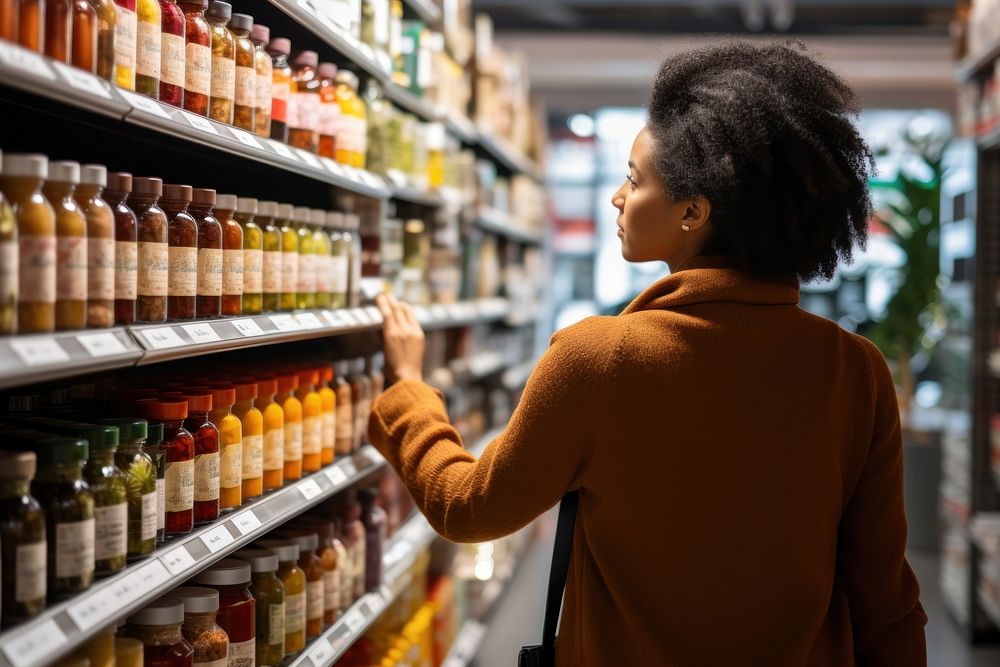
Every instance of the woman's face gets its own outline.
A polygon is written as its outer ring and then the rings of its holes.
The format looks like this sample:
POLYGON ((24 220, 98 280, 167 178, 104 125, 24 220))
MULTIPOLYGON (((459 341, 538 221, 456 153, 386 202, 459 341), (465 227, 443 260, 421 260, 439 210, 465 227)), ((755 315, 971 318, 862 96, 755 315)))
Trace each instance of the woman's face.
POLYGON ((618 235, 622 242, 622 253, 625 260, 631 262, 666 261, 673 269, 698 254, 710 229, 709 223, 710 204, 703 198, 674 201, 670 196, 653 162, 652 137, 645 128, 636 137, 632 145, 625 182, 612 196, 612 204, 620 211, 617 219, 618 235))

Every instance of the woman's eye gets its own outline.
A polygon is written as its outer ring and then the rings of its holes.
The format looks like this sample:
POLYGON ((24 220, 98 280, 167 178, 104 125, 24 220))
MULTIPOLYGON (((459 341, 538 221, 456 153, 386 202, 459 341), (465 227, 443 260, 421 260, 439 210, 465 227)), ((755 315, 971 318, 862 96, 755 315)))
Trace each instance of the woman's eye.
POLYGON ((630 185, 631 189, 636 189, 637 185, 636 181, 635 180, 630 173, 626 173, 625 177, 628 182, 630 185))

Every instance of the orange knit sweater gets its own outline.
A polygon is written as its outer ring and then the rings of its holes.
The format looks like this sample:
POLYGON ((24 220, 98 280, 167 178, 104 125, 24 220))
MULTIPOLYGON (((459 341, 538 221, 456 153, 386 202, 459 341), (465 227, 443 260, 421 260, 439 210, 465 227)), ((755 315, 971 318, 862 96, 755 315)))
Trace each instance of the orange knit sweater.
POLYGON ((904 557, 906 530, 902 493, 901 431, 893 382, 881 353, 869 342, 799 308, 797 284, 757 280, 713 260, 700 260, 647 288, 619 317, 593 317, 557 333, 533 374, 507 428, 476 460, 464 451, 438 394, 422 383, 402 382, 389 389, 376 404, 369 426, 372 440, 397 470, 434 529, 453 542, 483 541, 513 532, 553 506, 568 489, 582 491, 557 652, 558 665, 770 666, 925 665, 924 615, 914 575, 904 557))

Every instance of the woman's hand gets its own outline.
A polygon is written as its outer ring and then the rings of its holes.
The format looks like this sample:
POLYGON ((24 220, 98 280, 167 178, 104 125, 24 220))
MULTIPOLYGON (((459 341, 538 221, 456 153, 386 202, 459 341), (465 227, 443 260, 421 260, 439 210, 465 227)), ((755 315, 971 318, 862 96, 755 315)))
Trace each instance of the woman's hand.
POLYGON ((424 333, 410 305, 396 300, 392 295, 381 294, 376 297, 376 303, 384 318, 383 329, 386 369, 389 377, 399 381, 408 380, 421 381, 425 343, 424 333))

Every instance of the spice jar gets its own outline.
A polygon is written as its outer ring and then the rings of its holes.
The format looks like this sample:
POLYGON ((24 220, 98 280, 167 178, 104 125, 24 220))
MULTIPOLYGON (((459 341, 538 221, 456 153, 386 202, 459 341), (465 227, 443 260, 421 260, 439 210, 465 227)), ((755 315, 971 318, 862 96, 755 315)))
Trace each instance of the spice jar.
POLYGON ((361 520, 365 529, 365 590, 369 592, 376 590, 382 585, 382 560, 387 534, 387 516, 384 510, 376 504, 377 492, 368 488, 359 490, 358 494, 361 504, 361 520))
POLYGON ((352 72, 347 70, 339 70, 336 75, 338 99, 340 103, 340 120, 335 153, 337 162, 364 169, 365 165, 367 123, 364 102, 358 94, 358 76, 352 72))
POLYGON ((139 401, 140 408, 147 419, 163 424, 164 438, 164 505, 165 535, 188 534, 193 528, 194 476, 194 455, 195 447, 193 435, 183 427, 183 422, 188 416, 188 403, 184 400, 167 400, 161 401, 154 399, 139 401))
POLYGON ((311 214, 310 209, 303 207, 294 207, 293 216, 298 243, 298 262, 296 296, 296 307, 300 309, 315 308, 315 258, 312 233, 308 226, 311 214))
POLYGON ((185 82, 185 15, 176 0, 159 0, 161 16, 161 37, 159 100, 177 107, 182 107, 185 82))
POLYGON ((235 53, 236 49, 234 36, 227 26, 232 16, 232 5, 218 0, 211 0, 206 14, 212 38, 211 93, 209 105, 209 117, 217 121, 232 125, 234 117, 235 77, 235 53))
POLYGON ((71 5, 70 0, 48 0, 44 5, 45 22, 44 39, 44 51, 46 56, 63 63, 70 64, 71 31, 71 5))
POLYGON ((258 395, 258 386, 255 381, 248 379, 237 379, 235 385, 236 402, 233 408, 233 414, 241 421, 242 439, 242 501, 246 502, 262 495, 263 489, 264 439, 263 434, 264 423, 261 411, 253 405, 258 395))
POLYGON ((212 394, 204 390, 184 393, 188 408, 188 416, 184 423, 184 428, 194 437, 194 524, 202 524, 214 521, 219 515, 220 474, 219 447, 219 432, 217 426, 207 417, 213 406, 212 394))
POLYGON ((80 177, 80 165, 74 161, 49 162, 49 174, 43 192, 55 211, 57 246, 56 271, 56 330, 80 329, 86 327, 87 270, 87 253, 86 220, 73 196, 80 177))
POLYGON ((337 72, 336 64, 331 63, 320 63, 317 72, 317 77, 320 83, 319 88, 320 105, 319 110, 319 155, 335 160, 336 138, 339 130, 340 116, 340 106, 337 97, 335 77, 337 72))
POLYGON ((316 554, 318 547, 318 537, 315 533, 295 531, 291 532, 283 532, 280 537, 298 545, 299 553, 298 566, 304 572, 306 581, 306 637, 307 641, 318 637, 322 632, 324 620, 325 591, 324 586, 324 572, 321 560, 316 554))
POLYGON ((75 67, 91 73, 96 73, 97 55, 98 23, 96 9, 91 6, 87 0, 73 0, 72 4, 71 27, 71 64, 75 67))
POLYGON ((322 437, 321 462, 323 466, 333 463, 335 456, 336 432, 336 396, 333 381, 333 370, 331 366, 325 365, 317 368, 320 379, 320 384, 317 389, 321 402, 322 409, 321 414, 321 427, 322 437))
POLYGON ((299 255, 298 236, 293 219, 293 207, 288 204, 278 204, 277 215, 282 241, 282 269, 280 309, 287 311, 294 310, 297 306, 297 297, 299 266, 299 255))
POLYGON ((233 216, 237 205, 237 197, 233 195, 218 195, 214 211, 222 230, 223 256, 221 312, 225 317, 243 314, 243 288, 244 274, 243 229, 233 216))
POLYGON ((137 25, 136 0, 114 0, 116 15, 114 38, 114 83, 120 87, 129 90, 135 90, 136 75, 137 41, 137 25))
POLYGON ((281 665, 285 654, 285 589, 281 581, 276 575, 279 565, 277 556, 272 551, 251 548, 238 551, 235 557, 250 564, 252 577, 249 591, 256 602, 255 613, 256 667, 277 667, 281 665))
POLYGON ((301 479, 302 475, 302 460, 303 420, 302 404, 294 393, 298 387, 299 381, 297 374, 282 374, 277 377, 277 394, 274 399, 282 406, 284 417, 284 481, 293 481, 301 479))
POLYGON ((127 556, 132 559, 151 554, 155 547, 157 528, 157 477, 155 464, 150 456, 143 448, 147 440, 148 424, 144 419, 129 418, 103 419, 101 423, 117 427, 119 432, 119 444, 115 456, 115 465, 125 474, 127 499, 127 556))
POLYGON ((271 201, 261 201, 258 206, 257 224, 261 227, 263 235, 262 301, 263 312, 272 312, 278 310, 280 306, 282 271, 282 237, 281 232, 275 222, 278 204, 271 201))
POLYGON ((255 601, 249 590, 251 578, 251 569, 248 563, 235 559, 223 559, 195 577, 195 583, 213 588, 219 592, 219 608, 216 621, 225 631, 229 638, 229 666, 254 665, 255 647, 255 601))
POLYGON ((184 586, 171 590, 171 596, 181 600, 184 605, 184 622, 181 629, 184 638, 192 645, 194 653, 193 661, 194 667, 227 667, 229 654, 229 636, 217 623, 217 613, 219 609, 219 593, 215 589, 204 587, 184 586))
POLYGON ((30 451, 0 451, 0 552, 2 560, 2 626, 6 628, 34 617, 45 609, 46 587, 46 529, 44 513, 40 504, 31 494, 30 484, 36 473, 36 454, 30 451))
POLYGON ((127 551, 128 498, 126 476, 115 464, 115 457, 119 442, 119 428, 109 425, 87 425, 76 429, 72 435, 87 438, 89 445, 89 456, 83 471, 83 475, 89 486, 94 499, 95 535, 95 572, 97 576, 106 576, 120 571, 125 568, 127 551))
POLYGON ((97 29, 96 73, 101 79, 113 82, 115 57, 115 27, 117 19, 115 5, 113 0, 92 0, 91 4, 96 11, 97 29))
POLYGON ((347 380, 348 368, 347 362, 337 362, 336 369, 337 374, 334 386, 336 397, 336 429, 335 452, 337 456, 345 456, 350 454, 353 448, 355 419, 353 414, 355 410, 353 392, 351 385, 347 380))
POLYGON ((334 518, 311 515, 306 518, 308 529, 316 531, 319 539, 319 545, 316 552, 321 561, 324 573, 324 622, 331 625, 350 606, 349 591, 354 591, 350 570, 347 566, 347 551, 337 534, 337 526, 334 518))
POLYGON ((219 473, 220 477, 219 510, 223 513, 239 507, 242 502, 243 447, 242 424, 239 418, 231 413, 236 400, 236 388, 232 385, 211 385, 210 389, 212 396, 212 409, 208 416, 209 420, 217 426, 219 435, 219 473))
MULTIPOLYGON (((218 219, 213 216, 212 209, 216 204, 216 191, 211 189, 197 188, 193 191, 193 202, 189 208, 198 223, 198 277, 196 315, 200 318, 220 317, 221 309, 223 259, 222 252, 223 248, 222 229, 218 219)), ((227 4, 216 1, 212 1, 217 4, 227 4)))
POLYGON ((258 207, 258 200, 254 198, 237 198, 234 218, 241 228, 243 241, 242 250, 243 272, 242 297, 242 315, 261 314, 263 308, 262 296, 263 282, 263 230, 254 220, 258 207))
POLYGON ((167 184, 163 188, 163 196, 160 201, 160 205, 168 219, 168 255, 169 259, 168 280, 167 318, 171 320, 189 320, 194 318, 198 275, 198 224, 188 210, 192 197, 193 190, 191 186, 167 184))
POLYGON ((111 327, 114 323, 115 273, 115 220, 113 210, 100 196, 107 182, 107 171, 103 165, 83 165, 81 169, 81 181, 75 192, 76 201, 86 220, 87 234, 87 326, 94 328, 111 327))
POLYGON ((315 308, 329 308, 331 304, 332 260, 331 253, 332 249, 329 235, 326 230, 326 212, 318 209, 312 209, 310 217, 311 229, 313 238, 315 285, 314 289, 315 297, 315 308))
POLYGON ((165 540, 165 496, 166 482, 165 478, 166 458, 166 448, 169 444, 164 442, 164 425, 160 423, 149 422, 147 428, 147 438, 144 450, 150 457, 156 470, 156 491, 157 495, 156 512, 156 544, 162 544, 165 540))
POLYGON ((49 172, 49 159, 43 155, 15 155, 4 155, 3 170, 0 185, 12 208, 17 225, 18 259, 17 330, 21 333, 39 333, 54 330, 56 323, 56 225, 55 214, 42 192, 42 186, 49 172))
POLYGON ((144 647, 143 658, 143 667, 192 667, 194 653, 192 645, 184 638, 181 628, 184 621, 184 604, 174 597, 164 596, 129 617, 125 632, 127 636, 141 641, 144 647))
POLYGON ((136 322, 162 322, 166 320, 167 309, 169 253, 168 248, 168 223, 165 213, 156 204, 163 191, 162 179, 157 178, 133 178, 133 189, 128 201, 137 218, 137 285, 136 322))
POLYGON ((277 381, 273 378, 262 378, 258 383, 258 396, 254 406, 261 411, 263 418, 263 485, 265 492, 282 488, 284 477, 284 409, 274 400, 277 392, 277 381))
POLYGON ((319 134, 320 82, 316 75, 318 64, 318 54, 314 51, 302 51, 293 60, 291 91, 288 106, 288 144, 313 153, 318 152, 319 134))
MULTIPOLYGON (((17 225, 13 210, 0 189, 0 334, 12 334, 17 332, 18 262, 17 225)), ((2 153, 0 153, 0 168, 2 168, 2 153)))
POLYGON ((305 573, 297 564, 300 549, 296 543, 285 540, 266 539, 257 542, 256 546, 273 552, 277 557, 279 562, 277 576, 283 584, 285 595, 285 656, 292 655, 302 650, 305 645, 306 584, 305 573))
POLYGON ((257 135, 266 138, 270 137, 271 127, 271 97, 272 75, 273 70, 271 58, 265 50, 270 39, 270 31, 268 27, 260 24, 254 24, 251 31, 250 38, 253 43, 255 75, 255 117, 254 128, 257 135))
POLYGON ((296 396, 301 402, 302 408, 302 470, 306 473, 317 472, 322 466, 322 453, 323 431, 322 415, 323 411, 322 400, 316 388, 320 379, 318 373, 314 368, 298 372, 299 384, 296 396))
POLYGON ((236 70, 235 79, 234 117, 233 124, 237 127, 253 132, 255 128, 256 78, 254 47, 250 35, 253 25, 253 18, 247 14, 235 13, 230 20, 228 26, 234 38, 236 70))
POLYGON ((349 238, 343 234, 344 216, 342 212, 328 212, 326 223, 329 231, 331 245, 330 282, 330 307, 335 308, 346 308, 348 299, 349 245, 349 238))
POLYGON ((115 228, 114 263, 114 320, 116 324, 131 324, 135 322, 136 314, 137 282, 137 219, 135 213, 127 206, 126 201, 132 189, 132 177, 130 173, 119 172, 108 174, 108 184, 103 193, 103 198, 112 210, 115 228))
POLYGON ((158 0, 136 0, 137 19, 138 19, 136 43, 136 68, 135 91, 158 100, 161 58, 161 32, 162 16, 158 0))
POLYGON ((286 38, 273 38, 266 49, 272 59, 271 112, 271 127, 270 138, 283 142, 288 142, 288 104, 291 93, 292 84, 291 79, 292 71, 287 59, 291 52, 291 42, 286 38))
POLYGON ((210 27, 205 17, 205 11, 208 6, 208 0, 179 0, 179 5, 185 14, 185 70, 183 104, 185 110, 203 116, 208 115, 212 73, 212 40, 210 27))

